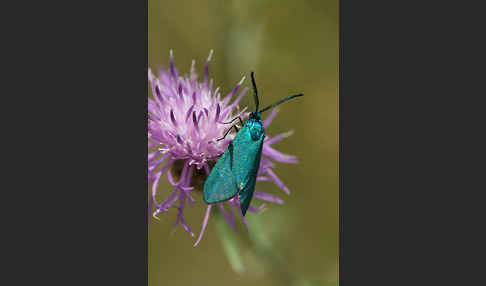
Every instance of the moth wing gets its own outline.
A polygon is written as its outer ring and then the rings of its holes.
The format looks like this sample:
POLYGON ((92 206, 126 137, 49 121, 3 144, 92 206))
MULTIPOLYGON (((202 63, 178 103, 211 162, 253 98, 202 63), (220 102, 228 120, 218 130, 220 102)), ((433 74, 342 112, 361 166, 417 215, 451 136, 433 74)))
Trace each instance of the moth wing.
POLYGON ((234 146, 234 156, 233 171, 236 183, 236 184, 240 190, 239 197, 242 214, 245 215, 251 201, 253 195, 260 163, 264 136, 263 136, 257 141, 252 140, 249 129, 245 127, 238 134, 233 142, 234 146), (241 136, 237 136, 241 134, 241 136))
POLYGON ((243 190, 253 177, 257 176, 262 151, 264 135, 258 140, 252 140, 248 127, 243 127, 238 133, 233 142, 234 148, 233 161, 234 159, 233 167, 233 171, 237 185, 240 190, 243 190))
POLYGON ((245 215, 248 209, 253 196, 254 191, 256 182, 256 175, 252 177, 251 177, 249 182, 246 185, 240 192, 239 194, 240 206, 243 216, 245 215))
POLYGON ((220 202, 231 199, 237 194, 238 190, 234 176, 232 172, 233 165, 234 161, 233 156, 234 151, 233 148, 233 144, 230 144, 213 168, 211 172, 205 182, 204 187, 203 195, 205 203, 211 204, 220 202))

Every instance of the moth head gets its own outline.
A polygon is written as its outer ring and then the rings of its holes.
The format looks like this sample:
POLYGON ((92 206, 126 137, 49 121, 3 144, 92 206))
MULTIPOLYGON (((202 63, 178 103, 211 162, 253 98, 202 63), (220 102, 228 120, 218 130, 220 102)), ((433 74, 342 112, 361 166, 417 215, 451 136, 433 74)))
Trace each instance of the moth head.
POLYGON ((249 119, 252 119, 258 121, 260 120, 260 112, 256 111, 257 112, 251 112, 249 115, 249 119))

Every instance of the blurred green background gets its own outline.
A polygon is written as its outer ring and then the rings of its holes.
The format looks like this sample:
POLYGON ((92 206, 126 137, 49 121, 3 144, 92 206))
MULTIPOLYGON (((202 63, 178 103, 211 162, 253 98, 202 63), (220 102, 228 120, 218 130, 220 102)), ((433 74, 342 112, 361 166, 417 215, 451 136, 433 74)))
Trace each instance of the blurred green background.
MULTIPOLYGON (((221 89, 223 95, 230 91, 243 75, 247 76, 244 85, 250 87, 249 72, 255 71, 261 105, 265 106, 291 94, 304 93, 305 97, 280 106, 280 112, 265 132, 271 136, 293 129, 295 134, 275 145, 275 149, 298 156, 299 164, 277 164, 274 171, 290 189, 291 195, 287 195, 271 182, 257 182, 257 189, 274 194, 285 200, 284 205, 267 204, 267 210, 259 214, 247 213, 251 232, 259 231, 277 255, 279 263, 274 264, 252 248, 242 227, 238 227, 239 253, 244 269, 242 273, 235 272, 223 248, 214 216, 210 219, 204 238, 196 248, 192 246, 200 231, 206 206, 200 194, 195 195, 196 203, 194 208, 186 207, 185 217, 196 236, 192 237, 181 227, 173 228, 176 212, 159 215, 160 221, 152 220, 149 230, 149 286, 168 285, 291 285, 285 273, 322 283, 315 285, 337 285, 339 241, 338 176, 338 0, 277 1, 253 0, 244 1, 226 0, 195 1, 187 0, 169 1, 149 0, 148 22, 149 38, 149 67, 155 70, 160 66, 168 67, 170 49, 174 50, 175 64, 181 73, 188 73, 192 59, 196 60, 197 70, 202 78, 203 64, 210 50, 214 49, 209 75, 221 89)), ((171 188, 165 179, 158 192, 165 196, 171 188)), ((250 105, 250 91, 240 105, 250 105)))

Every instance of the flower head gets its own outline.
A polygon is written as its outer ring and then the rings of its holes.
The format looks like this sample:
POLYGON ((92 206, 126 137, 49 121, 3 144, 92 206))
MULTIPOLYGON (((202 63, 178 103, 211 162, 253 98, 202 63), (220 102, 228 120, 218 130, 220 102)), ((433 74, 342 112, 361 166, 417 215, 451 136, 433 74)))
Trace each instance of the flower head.
MULTIPOLYGON (((152 189, 149 199, 149 219, 161 212, 169 213, 169 207, 175 207, 177 211, 176 226, 180 224, 193 236, 193 232, 184 220, 183 214, 186 202, 192 207, 195 201, 190 192, 201 190, 205 179, 209 174, 213 165, 225 150, 234 137, 235 133, 230 133, 222 140, 218 141, 228 129, 228 125, 221 123, 229 121, 238 116, 247 117, 246 109, 240 110, 238 104, 248 89, 244 88, 240 91, 236 99, 230 102, 234 95, 238 93, 245 78, 244 76, 227 95, 222 97, 219 88, 213 89, 213 80, 209 80, 209 64, 212 54, 212 50, 205 64, 203 81, 199 82, 195 69, 195 60, 191 64, 190 75, 181 76, 175 66, 171 50, 170 57, 170 64, 168 70, 160 70, 158 78, 149 70, 148 78, 151 84, 153 98, 148 98, 148 179, 152 189), (158 203, 155 198, 160 179, 166 173, 169 182, 174 188, 162 202, 158 203), (172 177, 174 171, 177 181, 172 177)), ((289 190, 272 170, 274 165, 273 161, 285 163, 296 163, 297 159, 293 156, 284 154, 274 149, 272 145, 292 134, 288 132, 273 137, 267 136, 264 142, 257 180, 264 181, 271 180, 285 192, 289 195, 289 190)), ((226 202, 215 204, 230 226, 235 230, 235 217, 233 208, 237 211, 245 224, 246 222, 240 211, 238 196, 226 202), (223 205, 227 203, 229 207, 229 214, 223 205)), ((255 190, 254 197, 261 200, 274 203, 283 204, 282 200, 270 194, 255 190)), ((208 222, 210 213, 213 205, 208 205, 199 237, 195 245, 199 243, 208 222)), ((268 126, 279 110, 274 109, 263 122, 264 126, 268 126)), ((265 208, 263 204, 258 207, 250 206, 249 211, 258 212, 265 208)))

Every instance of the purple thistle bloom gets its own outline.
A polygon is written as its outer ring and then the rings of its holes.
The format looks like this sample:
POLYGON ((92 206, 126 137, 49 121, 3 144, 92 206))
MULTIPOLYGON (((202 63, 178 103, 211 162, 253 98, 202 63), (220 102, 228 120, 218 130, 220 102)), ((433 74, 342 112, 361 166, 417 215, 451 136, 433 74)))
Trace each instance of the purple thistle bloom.
MULTIPOLYGON (((237 94, 245 78, 240 81, 226 96, 222 97, 218 87, 213 91, 213 80, 209 80, 209 64, 213 51, 211 51, 205 65, 203 81, 199 83, 195 68, 195 63, 193 59, 189 76, 181 76, 175 66, 171 50, 169 70, 160 70, 157 78, 149 68, 148 77, 151 84, 153 98, 148 98, 148 181, 152 186, 148 209, 149 219, 161 212, 169 213, 169 207, 175 207, 177 211, 175 226, 181 224, 184 229, 194 237, 193 232, 184 220, 183 214, 186 202, 192 207, 195 201, 190 192, 202 191, 204 182, 215 163, 236 134, 228 134, 224 140, 218 141, 229 127, 221 122, 227 122, 238 116, 247 117, 246 108, 240 110, 238 104, 249 88, 243 88, 234 101, 230 102, 232 97, 237 94), (162 202, 157 202, 156 197, 158 184, 165 173, 169 182, 174 188, 162 202)), ((286 193, 290 194, 289 190, 272 170, 274 164, 271 160, 283 163, 298 163, 295 156, 284 154, 274 149, 272 145, 291 135, 292 131, 272 137, 265 136, 260 167, 257 178, 258 181, 272 181, 286 193)), ((239 199, 237 195, 234 198, 222 203, 207 206, 201 232, 194 246, 199 243, 207 225, 212 207, 218 208, 227 223, 236 231, 234 210, 246 225, 246 221, 241 212, 239 199), (224 208, 225 203, 229 208, 229 212, 224 208)), ((273 195, 255 190, 254 198, 271 203, 283 204, 283 200, 273 195)), ((267 127, 277 114, 278 109, 273 109, 262 124, 267 127)), ((249 211, 257 213, 264 209, 265 204, 258 206, 250 205, 249 211)))

